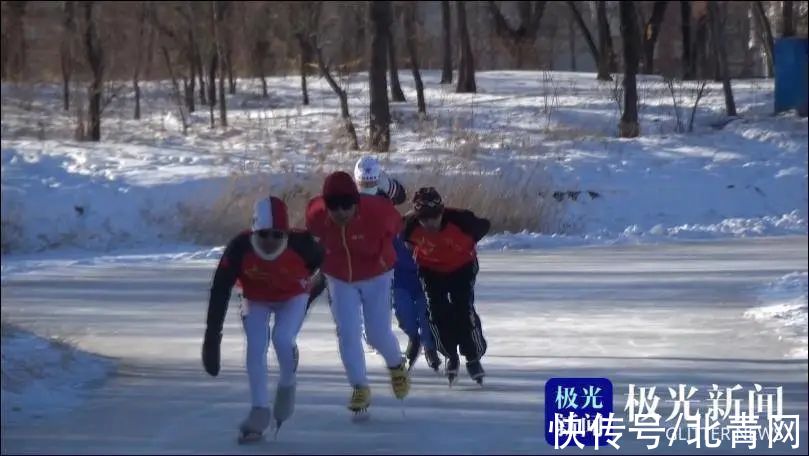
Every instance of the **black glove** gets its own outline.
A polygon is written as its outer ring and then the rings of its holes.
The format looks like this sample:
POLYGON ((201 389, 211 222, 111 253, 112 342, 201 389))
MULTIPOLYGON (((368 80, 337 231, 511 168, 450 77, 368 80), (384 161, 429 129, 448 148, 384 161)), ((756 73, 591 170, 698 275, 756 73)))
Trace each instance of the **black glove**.
POLYGON ((220 353, 221 333, 206 331, 202 349, 202 359, 204 367, 207 373, 214 377, 217 376, 220 370, 220 353))

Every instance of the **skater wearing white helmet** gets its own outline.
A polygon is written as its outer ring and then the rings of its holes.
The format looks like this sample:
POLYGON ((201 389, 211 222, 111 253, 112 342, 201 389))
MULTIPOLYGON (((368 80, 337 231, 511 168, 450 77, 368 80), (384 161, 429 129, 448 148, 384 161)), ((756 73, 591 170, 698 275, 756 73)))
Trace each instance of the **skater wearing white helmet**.
POLYGON ((406 194, 404 188, 397 180, 390 178, 383 172, 377 159, 372 156, 365 156, 356 161, 354 172, 354 179, 360 193, 367 194, 385 196, 395 205, 402 204, 406 199, 406 194))
POLYGON ((242 306, 242 322, 246 337, 246 363, 249 380, 252 407, 248 416, 240 426, 239 442, 251 441, 260 438, 274 415, 277 429, 292 415, 294 408, 296 370, 298 365, 296 339, 305 315, 308 293, 308 280, 324 259, 323 250, 308 232, 289 229, 286 205, 275 196, 259 200, 255 205, 252 229, 241 233, 228 244, 215 272, 209 300, 206 329, 202 352, 203 363, 206 371, 214 377, 219 374, 221 334, 232 288, 239 283, 245 300, 242 306), (277 356, 280 373, 272 413, 269 407, 267 351, 271 340, 277 356), (271 329, 270 322, 272 314, 276 317, 271 329))

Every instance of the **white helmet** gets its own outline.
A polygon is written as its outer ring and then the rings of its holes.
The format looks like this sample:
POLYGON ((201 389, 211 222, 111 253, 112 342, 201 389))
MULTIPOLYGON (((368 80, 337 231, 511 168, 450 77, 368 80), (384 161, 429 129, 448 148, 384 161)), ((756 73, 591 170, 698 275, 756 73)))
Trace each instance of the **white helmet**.
POLYGON ((358 188, 361 192, 368 193, 376 193, 378 184, 382 173, 380 165, 377 159, 372 156, 365 156, 357 160, 354 171, 354 178, 358 188))

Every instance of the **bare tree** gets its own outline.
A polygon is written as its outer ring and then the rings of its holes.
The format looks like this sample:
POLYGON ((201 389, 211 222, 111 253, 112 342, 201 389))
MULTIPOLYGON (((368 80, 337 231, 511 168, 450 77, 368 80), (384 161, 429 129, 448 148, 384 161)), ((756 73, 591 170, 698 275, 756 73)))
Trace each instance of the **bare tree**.
POLYGON ((223 23, 229 7, 229 2, 218 0, 213 2, 212 6, 213 12, 213 23, 214 35, 218 65, 219 80, 218 82, 219 92, 218 97, 219 105, 220 123, 222 127, 227 127, 227 106, 224 81, 227 69, 224 59, 225 51, 225 46, 224 27, 223 23))
POLYGON ((311 55, 315 56, 321 74, 338 97, 341 111, 341 117, 344 128, 349 137, 351 150, 359 150, 358 140, 355 128, 351 119, 346 91, 338 84, 332 75, 329 65, 325 62, 322 51, 317 41, 317 36, 313 33, 308 39, 299 33, 297 37, 308 47, 307 52, 311 55))
POLYGON ((388 45, 387 41, 392 20, 391 6, 390 1, 370 1, 369 15, 372 26, 372 36, 369 77, 370 81, 370 146, 373 151, 388 152, 390 143, 390 116, 388 99, 386 74, 388 55, 388 45))
POLYGON ((405 102, 406 100, 401 87, 398 75, 398 69, 395 45, 395 25, 396 21, 391 20, 391 25, 388 31, 388 56, 390 80, 391 100, 395 102, 405 102))
POLYGON ((771 75, 773 72, 773 52, 774 42, 772 30, 772 27, 762 4, 758 1, 753 2, 753 7, 758 25, 762 35, 761 39, 764 44, 764 53, 767 58, 767 73, 771 75))
MULTIPOLYGON (((520 69, 524 67, 525 61, 525 55, 529 48, 533 47, 541 19, 545 9, 546 1, 522 1, 517 3, 520 13, 520 24, 515 28, 510 25, 494 1, 488 1, 489 10, 493 18, 496 36, 505 42, 507 50, 511 53, 515 60, 516 67, 520 69)), ((465 8, 461 8, 462 2, 455 2, 458 9, 464 9, 465 16, 465 8)))
POLYGON ((597 80, 608 81, 612 80, 610 73, 615 72, 617 67, 611 34, 606 9, 606 2, 597 0, 596 5, 597 21, 599 40, 598 63, 598 69, 597 80))
POLYGON ((668 3, 667 1, 654 1, 653 10, 651 15, 644 25, 643 34, 643 74, 654 74, 654 53, 660 30, 660 27, 663 20, 668 3))
POLYGON ((313 61, 312 48, 306 40, 301 41, 301 37, 309 37, 314 35, 320 20, 320 15, 322 11, 321 2, 302 2, 289 6, 289 18, 294 28, 294 32, 297 37, 299 52, 299 68, 301 80, 302 98, 303 105, 309 105, 309 97, 307 83, 307 77, 309 70, 309 65, 313 61))
POLYGON ((244 28, 249 30, 249 36, 251 41, 250 50, 250 58, 254 75, 260 78, 262 89, 262 97, 266 98, 269 96, 266 76, 267 72, 266 66, 270 51, 270 43, 268 33, 266 33, 267 24, 271 22, 271 16, 270 12, 271 4, 263 2, 257 4, 257 10, 247 26, 246 11, 243 10, 242 20, 245 23, 244 28))
POLYGON ((83 38, 87 62, 92 74, 92 79, 88 87, 89 134, 85 137, 92 141, 101 141, 101 105, 103 93, 104 61, 104 56, 99 37, 96 20, 94 13, 95 1, 83 1, 81 4, 84 22, 84 29, 83 38))
POLYGON ((636 76, 638 69, 640 39, 637 25, 634 1, 623 1, 619 3, 620 25, 623 47, 624 63, 625 69, 623 83, 624 100, 623 111, 619 126, 619 136, 625 138, 637 137, 640 133, 638 118, 638 106, 636 76))
POLYGON ((74 62, 74 42, 76 35, 75 1, 65 1, 63 5, 62 38, 60 45, 60 66, 62 78, 63 92, 63 107, 65 111, 69 111, 70 107, 70 86, 74 62))
POLYGON ((441 0, 442 18, 442 46, 443 51, 441 84, 452 84, 452 71, 453 67, 452 62, 451 29, 450 5, 448 0, 441 0))
POLYGON ((414 79, 417 95, 417 100, 418 112, 422 114, 426 114, 426 108, 424 96, 424 90, 419 68, 418 59, 417 31, 416 22, 418 2, 408 2, 404 5, 403 16, 403 21, 406 45, 410 59, 410 63, 414 79))
MULTIPOLYGON (((133 86, 135 97, 135 102, 134 119, 138 121, 141 117, 141 106, 140 101, 141 95, 139 83, 142 64, 145 56, 144 47, 144 36, 146 32, 149 4, 143 0, 140 6, 140 10, 138 18, 138 30, 136 46, 137 47, 133 73, 133 86)), ((147 49, 149 52, 151 49, 147 49)))
MULTIPOLYGON (((609 73, 603 64, 599 49, 597 48, 589 29, 583 17, 574 1, 567 1, 566 3, 571 13, 572 19, 578 27, 584 37, 594 61, 595 61, 598 67, 598 80, 610 80, 609 73), (606 71, 606 75, 601 71, 606 71)), ((598 2, 602 10, 604 7, 603 2, 598 2)), ((571 53, 575 53, 575 49, 571 47, 571 53)), ((600 34, 605 32, 599 28, 600 34)))
POLYGON ((781 1, 782 9, 782 30, 781 37, 791 37, 795 35, 794 10, 794 1, 791 0, 781 1))
POLYGON ((682 56, 682 78, 686 80, 694 78, 694 64, 692 52, 691 27, 691 1, 680 1, 681 32, 682 56))
POLYGON ((459 0, 456 4, 456 12, 458 19, 457 25, 459 37, 460 45, 459 74, 456 89, 456 93, 475 93, 476 89, 474 59, 467 27, 466 18, 465 3, 459 0))
MULTIPOLYGON (((161 45, 161 50, 172 84, 174 99, 182 123, 183 131, 183 135, 187 135, 188 123, 187 117, 185 110, 185 105, 181 95, 179 86, 176 75, 174 71, 168 48, 164 45, 161 45)), ((214 110, 212 106, 210 110, 214 110)), ((213 126, 213 119, 212 121, 212 128, 213 126)))
POLYGON ((224 9, 222 20, 220 24, 220 32, 222 36, 223 54, 226 65, 228 82, 228 93, 232 95, 236 93, 236 83, 234 78, 233 55, 234 46, 233 45, 233 31, 231 25, 232 12, 234 8, 243 6, 243 2, 226 2, 229 4, 224 9))
POLYGON ((0 52, 1 56, 0 69, 2 73, 2 79, 10 78, 14 80, 24 80, 25 76, 27 56, 27 42, 25 38, 25 20, 27 1, 7 1, 3 3, 3 10, 2 43, 0 52))
POLYGON ((726 50, 718 7, 716 1, 712 0, 707 2, 708 14, 708 20, 710 25, 711 41, 715 47, 716 57, 718 61, 718 66, 722 81, 725 100, 726 114, 729 116, 736 116, 736 109, 729 75, 726 50))

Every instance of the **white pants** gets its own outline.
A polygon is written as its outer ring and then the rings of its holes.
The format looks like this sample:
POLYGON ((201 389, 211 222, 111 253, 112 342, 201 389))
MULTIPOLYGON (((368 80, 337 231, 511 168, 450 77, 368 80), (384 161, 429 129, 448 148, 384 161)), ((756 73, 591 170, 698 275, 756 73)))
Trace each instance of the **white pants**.
POLYGON ((246 338, 246 363, 251 395, 252 405, 258 407, 269 407, 268 376, 268 350, 270 339, 273 344, 279 364, 280 377, 278 382, 280 386, 289 386, 295 384, 296 358, 296 338, 305 316, 308 295, 300 294, 283 302, 273 303, 246 300, 242 306, 242 320, 246 338), (270 315, 275 314, 274 323, 270 331, 270 315))
POLYGON ((363 322, 368 343, 382 355, 388 367, 397 367, 402 361, 399 344, 393 332, 391 320, 391 294, 392 270, 370 279, 349 283, 327 275, 331 311, 336 324, 340 354, 349 382, 353 386, 368 386, 364 349, 362 341, 362 332, 363 322))

